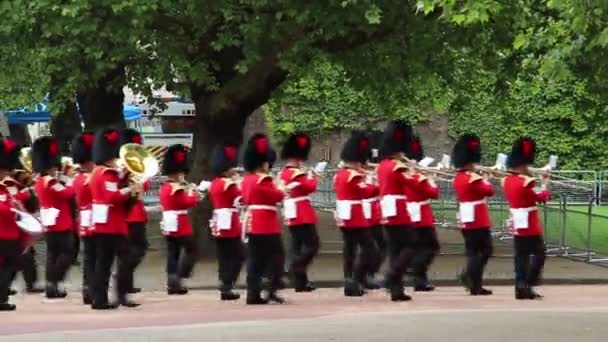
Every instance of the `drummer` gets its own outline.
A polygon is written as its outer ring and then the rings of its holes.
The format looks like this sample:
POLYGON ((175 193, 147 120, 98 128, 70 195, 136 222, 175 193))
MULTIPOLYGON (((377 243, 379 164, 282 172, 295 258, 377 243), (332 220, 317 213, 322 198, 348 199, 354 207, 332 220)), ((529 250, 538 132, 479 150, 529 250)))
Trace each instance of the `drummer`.
MULTIPOLYGON (((9 294, 13 276, 12 276, 16 269, 18 260, 20 253, 20 240, 21 234, 16 222, 18 215, 14 212, 13 203, 10 192, 4 184, 0 181, 0 311, 14 311, 17 307, 9 302, 9 294)), ((16 143, 9 139, 5 138, 0 140, 0 180, 4 180, 16 166, 18 159, 18 149, 16 143)))

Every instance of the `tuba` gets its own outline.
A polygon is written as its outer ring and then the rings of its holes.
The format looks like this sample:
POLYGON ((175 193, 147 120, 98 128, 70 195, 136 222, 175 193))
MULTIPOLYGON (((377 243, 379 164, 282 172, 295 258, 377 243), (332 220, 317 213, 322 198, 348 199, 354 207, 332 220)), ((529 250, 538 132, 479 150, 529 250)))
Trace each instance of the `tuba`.
POLYGON ((20 150, 20 151, 18 159, 19 163, 21 164, 25 171, 31 174, 33 169, 32 164, 32 156, 31 147, 25 147, 20 150))
POLYGON ((147 151, 141 144, 129 143, 120 147, 119 154, 119 158, 118 165, 125 168, 128 171, 130 180, 140 184, 144 182, 148 179, 156 175, 159 171, 159 161, 147 151))

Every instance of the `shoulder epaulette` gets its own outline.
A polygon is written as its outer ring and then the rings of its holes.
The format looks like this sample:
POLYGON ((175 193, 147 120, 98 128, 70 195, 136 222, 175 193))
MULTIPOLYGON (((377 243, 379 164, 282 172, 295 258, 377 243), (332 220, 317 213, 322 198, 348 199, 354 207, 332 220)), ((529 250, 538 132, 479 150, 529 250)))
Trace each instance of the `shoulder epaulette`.
POLYGON ((173 195, 178 192, 182 190, 185 190, 181 183, 176 182, 172 182, 170 183, 171 187, 171 191, 170 194, 173 195))
POLYGON ((523 179, 523 183, 524 187, 528 187, 531 183, 535 182, 536 179, 533 177, 528 176, 526 175, 520 174, 519 177, 523 179))
POLYGON ((303 170, 299 169, 295 169, 293 172, 293 173, 290 180, 293 180, 298 177, 304 175, 305 177, 306 173, 303 170))
POLYGON ((467 172, 467 174, 469 175, 468 184, 481 180, 485 179, 480 175, 474 172, 467 172))
POLYGON ((351 182, 354 179, 358 177, 362 177, 362 174, 359 172, 355 170, 351 169, 348 170, 348 175, 347 182, 351 182))
POLYGON ((395 160, 395 166, 394 164, 392 171, 403 170, 407 170, 408 168, 407 164, 404 163, 400 161, 395 160))
POLYGON ((224 178, 224 185, 223 190, 225 191, 233 185, 237 185, 237 182, 233 180, 228 178, 224 178))
POLYGON ((51 181, 55 180, 55 178, 51 176, 47 175, 48 176, 43 176, 43 183, 44 187, 47 187, 51 181))
POLYGON ((273 179, 271 175, 263 173, 258 173, 258 178, 256 184, 259 184, 264 181, 268 179, 272 181, 272 179, 273 179))
POLYGON ((428 177, 424 176, 426 175, 421 174, 417 174, 418 178, 417 176, 417 180, 420 184, 421 183, 425 181, 428 180, 428 177))

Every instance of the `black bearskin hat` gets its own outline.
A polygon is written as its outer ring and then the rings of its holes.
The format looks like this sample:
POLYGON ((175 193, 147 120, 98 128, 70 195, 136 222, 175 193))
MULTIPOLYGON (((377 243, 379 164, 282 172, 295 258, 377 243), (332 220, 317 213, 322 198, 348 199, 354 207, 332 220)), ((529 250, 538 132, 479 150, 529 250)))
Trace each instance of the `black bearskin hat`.
POLYGON ((33 144, 32 149, 32 162, 33 172, 40 173, 48 170, 53 167, 61 167, 61 156, 58 144, 56 140, 49 136, 39 137, 33 144))
POLYGON ((507 162, 507 167, 512 168, 527 164, 529 165, 534 164, 536 151, 536 145, 534 141, 530 138, 522 137, 517 140, 513 144, 511 152, 508 157, 507 162))
POLYGON ((358 130, 354 130, 349 138, 344 145, 340 155, 340 158, 345 162, 358 162, 365 163, 371 154, 371 150, 369 138, 365 132, 358 130))
POLYGON ((179 144, 175 144, 170 146, 164 156, 162 167, 162 171, 163 175, 169 175, 181 172, 186 173, 189 171, 188 162, 188 148, 183 145, 179 144))
POLYGON ((304 133, 300 132, 296 132, 288 137, 288 138, 283 145, 281 153, 281 157, 283 160, 292 158, 300 160, 307 160, 310 152, 311 146, 311 141, 309 136, 304 133))
POLYGON ((387 157, 395 153, 400 152, 407 153, 409 143, 412 137, 412 129, 410 125, 404 121, 397 120, 389 122, 383 134, 381 150, 384 157, 387 157))
POLYGON ((230 169, 236 167, 238 162, 237 154, 237 150, 236 146, 228 145, 215 145, 211 152, 210 163, 212 172, 215 176, 219 176, 230 169))
POLYGON ((422 147, 420 138, 418 136, 414 136, 411 140, 408 146, 406 153, 407 158, 418 161, 422 160, 424 156, 423 148, 422 147))
POLYGON ((94 133, 90 132, 85 132, 78 135, 72 140, 71 149, 71 155, 73 159, 74 163, 81 164, 92 161, 92 155, 93 145, 95 137, 94 133))
POLYGON ((245 171, 251 172, 254 171, 266 162, 272 163, 276 158, 276 152, 271 148, 269 140, 264 134, 256 133, 249 139, 244 152, 243 161, 245 171))
POLYGON ((452 153, 451 160, 454 167, 458 169, 463 168, 466 164, 473 163, 479 163, 481 160, 481 150, 480 139, 477 135, 473 134, 465 134, 460 136, 453 148, 452 153))
POLYGON ((140 145, 143 144, 143 140, 141 134, 137 131, 133 129, 127 128, 129 129, 123 129, 120 133, 120 146, 121 146, 128 143, 135 143, 140 145))
POLYGON ((12 140, 8 138, 2 138, 0 141, 0 168, 7 170, 12 170, 16 168, 18 163, 19 155, 19 149, 16 143, 12 140))
POLYGON ((120 142, 120 136, 119 132, 115 129, 108 128, 97 131, 94 141, 92 156, 95 164, 102 164, 109 161, 119 158, 120 142))
POLYGON ((271 147, 269 150, 268 163, 269 161, 269 167, 271 170, 273 166, 277 159, 277 154, 276 150, 275 150, 271 147))

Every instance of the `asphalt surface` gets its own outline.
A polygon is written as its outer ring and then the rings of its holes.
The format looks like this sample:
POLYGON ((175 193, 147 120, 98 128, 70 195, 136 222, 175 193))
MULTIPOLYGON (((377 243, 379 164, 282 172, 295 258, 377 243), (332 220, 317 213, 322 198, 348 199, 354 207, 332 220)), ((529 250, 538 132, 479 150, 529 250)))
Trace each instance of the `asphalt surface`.
POLYGON ((290 301, 285 305, 246 307, 243 300, 229 303, 219 301, 216 291, 195 291, 184 297, 169 297, 160 292, 146 292, 136 298, 144 304, 136 309, 121 309, 110 312, 94 312, 80 304, 80 297, 74 292, 65 300, 49 302, 38 296, 17 296, 14 301, 20 306, 17 312, 1 313, 0 341, 22 342, 29 341, 85 341, 89 342, 106 341, 242 341, 246 339, 254 341, 442 341, 533 341, 538 342, 575 341, 605 341, 608 331, 608 286, 547 286, 540 289, 546 297, 541 301, 515 301, 512 287, 494 287, 495 295, 487 297, 469 297, 461 288, 440 288, 434 293, 417 294, 411 303, 391 303, 382 291, 376 291, 363 298, 344 298, 340 289, 323 289, 311 294, 296 294, 287 290, 282 293, 290 301))

